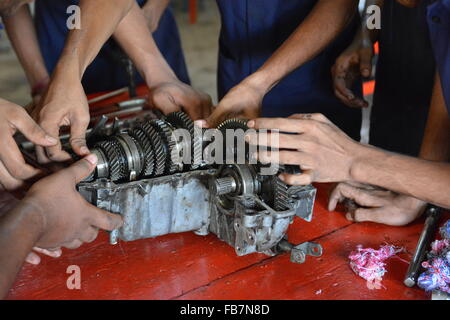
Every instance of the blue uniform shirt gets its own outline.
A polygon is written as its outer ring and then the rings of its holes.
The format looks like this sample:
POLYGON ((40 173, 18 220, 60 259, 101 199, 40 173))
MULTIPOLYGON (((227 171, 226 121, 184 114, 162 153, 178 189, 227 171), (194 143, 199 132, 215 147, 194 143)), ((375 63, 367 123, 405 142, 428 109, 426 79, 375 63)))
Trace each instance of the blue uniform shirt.
MULTIPOLYGON (((217 0, 221 14, 222 22, 219 45, 218 91, 220 99, 233 87, 261 67, 264 63, 282 44, 305 19, 316 5, 317 0, 217 0)), ((361 126, 361 110, 347 107, 336 98, 333 92, 331 74, 331 68, 337 57, 352 41, 358 26, 357 18, 343 33, 319 55, 286 77, 264 97, 262 109, 263 116, 274 117, 284 117, 297 113, 319 112, 324 114, 332 121, 354 138, 358 140, 361 126)), ((324 32, 322 28, 318 27, 317 33, 324 32)), ((362 90, 359 83, 359 89, 355 88, 357 92, 362 90)))
MULTIPOLYGON (((63 50, 66 37, 68 33, 66 22, 69 16, 66 12, 68 6, 78 4, 79 0, 37 0, 35 8, 35 22, 38 39, 40 46, 48 71, 52 72, 63 50)), ((117 45, 113 40, 109 40, 103 47, 94 61, 87 69, 83 77, 83 85, 87 93, 112 90, 126 86, 128 83, 127 76, 124 66, 116 59, 117 45)), ((179 79, 184 82, 189 84, 189 79, 177 27, 171 10, 167 9, 161 18, 158 28, 153 36, 161 52, 179 79)), ((139 75, 136 75, 137 84, 143 82, 139 75)), ((138 0, 138 5, 143 5, 147 0, 138 0)))
POLYGON ((450 0, 441 0, 436 2, 428 7, 428 20, 431 40, 433 47, 438 70, 440 75, 444 98, 445 98, 447 108, 450 116, 450 0))

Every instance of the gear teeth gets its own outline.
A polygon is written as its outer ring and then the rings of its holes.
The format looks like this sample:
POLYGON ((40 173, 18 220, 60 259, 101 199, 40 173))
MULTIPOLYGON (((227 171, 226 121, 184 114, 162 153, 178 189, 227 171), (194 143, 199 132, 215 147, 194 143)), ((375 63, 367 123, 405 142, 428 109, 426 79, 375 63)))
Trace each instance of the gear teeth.
POLYGON ((153 148, 155 162, 154 160, 154 175, 157 176, 164 174, 166 163, 167 154, 164 149, 164 143, 161 137, 158 133, 148 121, 140 127, 146 135, 148 139, 151 143, 153 148))
POLYGON ((174 112, 167 115, 166 120, 168 122, 176 128, 181 128, 189 131, 190 135, 191 143, 191 163, 189 166, 189 170, 194 170, 198 169, 201 165, 200 161, 196 161, 196 156, 200 154, 200 159, 201 157, 203 149, 203 142, 201 136, 199 137, 196 136, 196 128, 194 123, 186 113, 182 112, 174 112))
MULTIPOLYGON (((224 139, 223 138, 224 148, 224 161, 229 153, 235 156, 233 162, 237 162, 237 157, 238 151, 236 147, 237 143, 236 138, 231 142, 227 141, 226 136, 226 130, 233 130, 242 129, 245 133, 249 129, 247 125, 249 120, 245 119, 239 119, 235 118, 226 120, 220 124, 220 125, 216 128, 222 132, 224 139)), ((245 157, 246 161, 249 161, 249 150, 250 148, 247 142, 245 142, 245 157)))
POLYGON ((157 119, 149 122, 149 125, 153 127, 160 135, 164 142, 167 149, 167 153, 170 157, 166 157, 166 168, 165 173, 172 174, 178 171, 178 164, 173 162, 173 155, 176 146, 176 142, 173 137, 171 127, 170 129, 169 124, 162 120, 157 119))
POLYGON ((247 125, 247 124, 249 120, 245 119, 241 119, 236 118, 232 119, 229 119, 222 122, 217 128, 218 130, 235 129, 242 129, 245 131, 249 129, 247 125))
POLYGON ((120 146, 116 141, 112 140, 107 140, 96 144, 95 147, 101 149, 104 153, 109 163, 109 178, 113 181, 117 181, 123 179, 127 176, 126 164, 122 162, 123 157, 122 156, 122 152, 120 146))
POLYGON ((152 145, 147 136, 142 128, 138 127, 133 130, 130 134, 137 142, 141 146, 145 161, 144 162, 144 167, 143 174, 145 177, 149 177, 153 175, 155 171, 155 158, 153 149, 152 145))
POLYGON ((274 188, 275 186, 274 199, 274 209, 277 211, 284 211, 288 209, 289 209, 290 205, 289 204, 289 200, 288 185, 287 185, 281 180, 277 177, 275 177, 275 183, 274 188))

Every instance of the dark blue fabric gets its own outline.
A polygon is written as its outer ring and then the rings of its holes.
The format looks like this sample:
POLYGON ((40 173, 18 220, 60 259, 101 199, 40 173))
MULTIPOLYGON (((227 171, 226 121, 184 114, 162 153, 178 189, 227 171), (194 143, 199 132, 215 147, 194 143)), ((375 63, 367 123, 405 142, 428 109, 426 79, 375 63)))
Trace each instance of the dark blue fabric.
MULTIPOLYGON (((36 1, 35 22, 40 47, 48 70, 52 72, 63 49, 66 36, 68 32, 66 25, 66 21, 69 16, 66 12, 68 6, 79 3, 79 1, 73 0, 41 0, 36 1)), ((124 67, 113 57, 116 51, 117 45, 113 40, 109 40, 103 47, 94 61, 87 69, 83 78, 83 85, 87 93, 111 90, 123 87, 127 85, 127 76, 124 67)), ((153 35, 156 42, 160 50, 180 80, 186 83, 190 83, 181 46, 178 30, 171 10, 167 9, 161 18, 159 26, 157 30, 153 35)), ((144 82, 138 74, 136 77, 137 84, 144 82)), ((136 1, 141 5, 145 4, 145 0, 136 1)))
POLYGON ((428 20, 431 40, 437 65, 441 80, 443 92, 449 114, 450 116, 450 0, 439 0, 428 7, 428 20))
MULTIPOLYGON (((222 25, 219 44, 220 48, 219 56, 218 87, 219 98, 223 97, 230 89, 259 68, 276 50, 303 21, 311 11, 318 0, 217 0, 222 18, 222 25)), ((329 46, 318 56, 295 71, 284 79, 273 89, 266 96, 263 102, 263 116, 276 117, 285 117, 295 113, 302 113, 319 112, 324 114, 332 121, 354 138, 359 139, 361 124, 361 110, 352 109, 340 103, 333 93, 330 70, 336 58, 352 41, 358 24, 358 18, 352 24, 329 46)), ((356 92, 361 92, 361 84, 355 87, 356 92)), ((319 25, 317 33, 323 32, 319 25)))

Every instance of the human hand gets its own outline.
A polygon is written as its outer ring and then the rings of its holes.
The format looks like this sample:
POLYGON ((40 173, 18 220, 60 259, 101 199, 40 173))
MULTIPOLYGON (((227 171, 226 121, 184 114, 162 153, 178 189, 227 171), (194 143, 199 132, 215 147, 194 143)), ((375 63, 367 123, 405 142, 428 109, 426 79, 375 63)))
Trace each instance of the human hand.
POLYGON ((321 114, 296 114, 287 118, 261 118, 249 121, 247 125, 251 128, 258 130, 265 129, 272 131, 268 133, 249 134, 246 138, 250 144, 271 147, 272 151, 259 150, 256 156, 261 163, 278 163, 286 165, 299 165, 303 173, 293 175, 284 173, 279 176, 288 185, 307 185, 313 182, 335 182, 351 180, 351 171, 354 158, 364 151, 362 145, 354 141, 321 114))
POLYGON ((53 146, 57 143, 57 139, 51 136, 33 121, 24 108, 9 102, 0 99, 0 135, 2 142, 2 147, 0 151, 0 189, 13 190, 19 188, 23 185, 24 181, 33 177, 40 173, 39 169, 34 168, 26 163, 13 137, 16 132, 20 132, 30 141, 39 146, 48 147, 53 146))
POLYGON ((230 118, 237 118, 254 119, 260 115, 262 102, 265 93, 257 87, 248 83, 245 80, 230 90, 223 98, 210 116, 200 123, 201 126, 213 128, 218 126, 223 121, 230 118))
POLYGON ((335 187, 330 196, 328 207, 328 211, 334 211, 338 203, 348 199, 354 201, 358 207, 346 213, 346 218, 351 221, 359 222, 368 221, 395 226, 403 226, 408 224, 420 217, 426 207, 426 203, 415 198, 399 194, 386 190, 382 190, 374 188, 368 188, 361 186, 357 186, 345 183, 340 183, 335 187))
POLYGON ((202 119, 210 115, 212 107, 212 102, 210 96, 198 90, 177 80, 170 82, 163 82, 150 88, 149 103, 151 107, 158 109, 167 115, 167 114, 178 111, 184 111, 194 120, 202 119))
POLYGON ((59 77, 55 77, 51 83, 41 102, 39 107, 34 109, 32 113, 33 117, 37 120, 41 127, 54 137, 58 137, 57 143, 45 149, 36 147, 37 160, 42 163, 47 163, 53 161, 61 162, 71 160, 71 156, 67 152, 63 151, 59 138, 60 127, 66 126, 70 126, 70 144, 74 152, 80 156, 84 156, 89 153, 89 149, 87 148, 85 135, 90 121, 89 108, 86 95, 80 81, 71 81, 67 79, 59 80, 59 77))
POLYGON ((147 21, 148 26, 150 31, 152 33, 156 31, 159 25, 159 22, 161 18, 169 3, 169 0, 153 0, 151 1, 147 1, 143 7, 142 6, 142 11, 147 21))
POLYGON ((33 185, 19 206, 24 210, 37 215, 41 229, 35 246, 52 251, 61 247, 72 249, 77 248, 84 242, 92 242, 97 237, 98 229, 111 231, 120 227, 123 221, 119 215, 106 212, 86 202, 76 190, 76 185, 90 174, 95 168, 97 161, 97 157, 91 154, 71 166, 41 180, 33 185))
POLYGON ((373 45, 370 39, 362 39, 355 42, 338 57, 332 69, 332 76, 335 95, 345 104, 350 107, 359 108, 366 108, 370 104, 361 97, 357 97, 351 90, 354 82, 362 76, 368 78, 372 73, 372 61, 374 54, 373 45))

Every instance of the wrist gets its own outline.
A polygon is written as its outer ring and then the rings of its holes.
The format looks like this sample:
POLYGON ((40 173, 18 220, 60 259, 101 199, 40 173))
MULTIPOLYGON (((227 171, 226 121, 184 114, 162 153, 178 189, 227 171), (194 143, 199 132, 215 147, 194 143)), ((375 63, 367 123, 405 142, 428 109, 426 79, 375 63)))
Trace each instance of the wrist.
POLYGON ((155 57, 145 59, 144 57, 142 60, 143 61, 142 66, 136 65, 140 73, 144 79, 148 87, 151 88, 159 85, 163 83, 168 83, 179 82, 179 81, 175 74, 167 63, 163 60, 159 62, 155 62, 155 57))
POLYGON ((266 71, 262 70, 258 70, 243 80, 240 85, 247 86, 261 95, 261 99, 263 97, 276 85, 277 81, 275 81, 268 75, 266 71))
POLYGON ((368 171, 368 167, 374 164, 376 165, 381 162, 380 157, 384 154, 377 149, 369 145, 365 145, 360 143, 356 143, 355 148, 351 151, 349 169, 349 181, 371 184, 367 177, 368 171))

